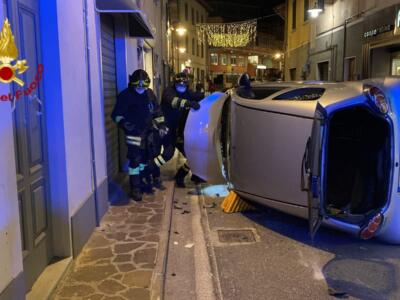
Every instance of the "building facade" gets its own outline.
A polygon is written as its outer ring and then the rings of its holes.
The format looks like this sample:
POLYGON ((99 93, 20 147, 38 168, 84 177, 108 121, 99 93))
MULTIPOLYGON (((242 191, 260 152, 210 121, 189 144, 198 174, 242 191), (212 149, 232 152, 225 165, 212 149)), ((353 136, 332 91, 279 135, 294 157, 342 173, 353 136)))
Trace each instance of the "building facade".
POLYGON ((178 73, 186 69, 189 71, 193 83, 201 82, 204 84, 208 71, 207 64, 208 50, 206 45, 199 42, 197 38, 196 29, 196 24, 207 22, 209 7, 204 0, 173 0, 168 3, 169 9, 169 28, 168 32, 169 40, 168 46, 169 50, 169 60, 172 73, 178 73))
POLYGON ((288 14, 286 25, 286 34, 285 79, 290 80, 298 80, 305 79, 331 81, 345 81, 387 76, 400 76, 399 60, 400 48, 399 14, 400 4, 395 0, 388 0, 376 1, 372 0, 360 1, 353 0, 341 1, 313 1, 287 0, 288 14), (293 26, 300 23, 306 11, 312 5, 316 5, 323 10, 316 18, 309 19, 300 25, 302 30, 298 31, 299 25, 293 26))
POLYGON ((3 156, 0 162, 0 299, 22 299, 55 257, 65 262, 65 267, 78 254, 107 209, 111 182, 120 171, 123 150, 120 146, 118 131, 109 120, 110 110, 115 102, 117 93, 127 86, 128 75, 142 65, 152 76, 155 91, 162 88, 164 57, 163 40, 166 36, 165 1, 122 1, 86 0, 73 2, 56 0, 4 0, 0 6, 0 20, 9 19, 19 53, 18 60, 26 59, 29 67, 19 78, 25 82, 24 88, 14 84, 0 84, 0 135, 1 152, 3 156))
POLYGON ((288 81, 306 79, 309 72, 310 35, 310 19, 307 11, 312 0, 286 0, 286 11, 287 9, 285 24, 285 62, 284 79, 288 81))
POLYGON ((246 72, 253 78, 257 80, 276 80, 281 79, 281 75, 283 68, 283 41, 277 39, 271 35, 264 33, 258 33, 254 46, 239 48, 209 48, 210 55, 209 60, 210 64, 209 69, 211 78, 216 85, 223 88, 228 88, 235 85, 240 75, 246 72))

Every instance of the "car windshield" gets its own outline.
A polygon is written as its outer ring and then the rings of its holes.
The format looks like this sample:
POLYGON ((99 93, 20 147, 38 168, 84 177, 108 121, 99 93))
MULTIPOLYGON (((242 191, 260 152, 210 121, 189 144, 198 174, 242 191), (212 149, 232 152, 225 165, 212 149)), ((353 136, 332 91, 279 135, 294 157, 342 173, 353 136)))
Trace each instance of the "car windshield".
POLYGON ((273 94, 278 92, 287 88, 288 87, 281 86, 279 87, 261 87, 247 88, 243 88, 239 87, 237 90, 237 94, 241 97, 246 99, 261 100, 266 98, 273 94))
POLYGON ((325 90, 324 88, 299 88, 301 89, 296 89, 282 94, 272 99, 275 100, 302 100, 304 101, 317 100, 324 94, 325 90))

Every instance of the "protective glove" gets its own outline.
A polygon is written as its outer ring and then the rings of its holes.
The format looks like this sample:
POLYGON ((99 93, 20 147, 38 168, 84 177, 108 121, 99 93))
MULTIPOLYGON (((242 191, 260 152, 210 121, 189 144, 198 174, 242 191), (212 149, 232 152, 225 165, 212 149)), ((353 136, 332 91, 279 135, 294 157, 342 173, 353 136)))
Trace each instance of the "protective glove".
POLYGON ((122 129, 124 129, 128 131, 133 131, 135 127, 135 125, 129 122, 124 119, 122 119, 118 124, 118 126, 122 129))
POLYGON ((169 132, 169 128, 165 125, 159 125, 159 127, 158 131, 161 138, 165 137, 169 132))
POLYGON ((196 101, 189 101, 188 103, 188 107, 191 108, 192 108, 197 111, 198 110, 200 109, 200 104, 196 101))

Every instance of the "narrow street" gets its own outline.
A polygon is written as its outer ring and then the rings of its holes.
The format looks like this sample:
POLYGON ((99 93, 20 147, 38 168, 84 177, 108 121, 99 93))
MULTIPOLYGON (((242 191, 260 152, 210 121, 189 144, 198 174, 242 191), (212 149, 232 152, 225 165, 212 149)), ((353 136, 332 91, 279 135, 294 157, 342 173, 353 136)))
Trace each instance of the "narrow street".
POLYGON ((363 241, 338 231, 322 228, 313 243, 309 240, 308 221, 269 209, 260 207, 256 210, 244 213, 224 214, 218 206, 224 198, 218 197, 186 195, 184 190, 176 189, 166 276, 165 299, 227 299, 231 300, 248 299, 330 299, 338 298, 359 299, 400 299, 398 283, 400 247, 386 244, 377 240, 363 241), (208 254, 206 258, 201 250, 206 246, 208 254), (202 229, 196 227, 201 216, 202 229))

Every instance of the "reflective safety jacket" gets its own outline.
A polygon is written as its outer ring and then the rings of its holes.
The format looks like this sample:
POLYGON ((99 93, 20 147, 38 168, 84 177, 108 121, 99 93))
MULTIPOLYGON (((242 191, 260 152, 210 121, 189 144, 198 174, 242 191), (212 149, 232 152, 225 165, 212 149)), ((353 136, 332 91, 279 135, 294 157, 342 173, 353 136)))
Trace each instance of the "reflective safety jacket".
POLYGON ((204 98, 204 94, 191 91, 189 88, 183 93, 178 93, 175 88, 172 86, 165 89, 162 96, 161 107, 165 117, 167 125, 170 129, 170 131, 174 131, 178 130, 183 132, 184 125, 185 125, 189 110, 188 105, 188 101, 196 101, 198 102, 204 98))
POLYGON ((142 94, 137 93, 134 87, 129 87, 118 95, 117 102, 111 115, 112 120, 117 123, 121 122, 123 120, 132 124, 132 130, 124 129, 126 136, 126 141, 128 145, 133 145, 138 146, 143 145, 142 141, 149 132, 154 129, 158 129, 158 127, 165 124, 165 120, 159 105, 152 90, 148 89, 142 94))

